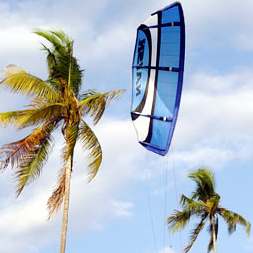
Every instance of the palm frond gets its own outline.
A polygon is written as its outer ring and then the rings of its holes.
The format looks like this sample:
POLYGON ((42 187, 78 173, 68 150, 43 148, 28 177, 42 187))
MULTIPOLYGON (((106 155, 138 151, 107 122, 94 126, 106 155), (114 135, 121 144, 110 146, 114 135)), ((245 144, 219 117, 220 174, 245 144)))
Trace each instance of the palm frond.
POLYGON ((45 136, 42 129, 36 129, 29 135, 23 139, 20 140, 12 143, 6 144, 0 149, 0 155, 2 163, 2 165, 1 169, 7 168, 9 164, 12 168, 17 167, 19 166, 22 160, 22 157, 27 156, 25 155, 30 153, 28 152, 32 152, 40 143, 42 138, 43 140, 45 136))
POLYGON ((80 109, 81 107, 85 115, 86 114, 90 114, 90 115, 94 120, 94 124, 98 123, 98 122, 101 118, 104 112, 106 107, 109 103, 109 102, 115 98, 119 97, 125 91, 123 90, 115 90, 108 92, 104 93, 100 93, 93 90, 91 90, 86 93, 82 95, 82 98, 79 103, 80 109))
POLYGON ((251 226, 250 222, 245 219, 245 218, 237 213, 236 213, 224 208, 220 208, 219 207, 218 212, 223 218, 227 224, 228 226, 228 230, 229 234, 230 234, 236 231, 237 225, 241 225, 245 228, 246 232, 248 235, 250 234, 251 226))
POLYGON ((79 122, 75 124, 67 124, 64 130, 64 137, 66 142, 66 146, 64 149, 64 162, 66 162, 69 158, 73 159, 74 154, 74 150, 79 133, 79 122))
POLYGON ((79 134, 79 138, 81 141, 85 149, 89 150, 89 163, 88 167, 89 169, 89 181, 91 181, 96 175, 98 171, 102 161, 102 151, 101 146, 96 136, 89 126, 88 126, 83 120, 80 125, 79 134))
POLYGON ((173 233, 181 230, 188 224, 190 220, 192 215, 191 210, 187 209, 185 209, 181 211, 177 210, 175 210, 173 214, 168 217, 167 222, 169 226, 169 228, 173 233))
POLYGON ((185 208, 189 210, 191 210, 192 214, 198 215, 202 215, 205 210, 205 205, 204 203, 200 201, 196 201, 193 199, 191 199, 184 195, 181 196, 180 204, 181 204, 183 208, 185 208))
POLYGON ((60 54, 66 54, 70 48, 67 47, 66 41, 60 40, 62 39, 58 38, 60 37, 55 35, 55 32, 38 29, 36 29, 35 28, 34 33, 45 39, 49 42, 50 42, 54 49, 56 51, 60 54))
POLYGON ((68 47, 69 50, 73 41, 64 31, 59 30, 57 31, 50 31, 51 33, 52 34, 60 40, 62 44, 63 44, 68 47))
POLYGON ((42 106, 35 109, 30 111, 30 112, 27 116, 20 119, 18 123, 20 128, 24 128, 30 126, 38 125, 38 124, 50 121, 58 121, 61 119, 63 119, 66 114, 66 108, 65 104, 61 103, 55 103, 49 104, 50 103, 43 105, 42 106))
POLYGON ((71 160, 71 166, 72 168, 74 154, 74 150, 76 142, 78 137, 79 131, 79 123, 71 125, 72 124, 67 124, 63 130, 64 137, 66 142, 66 146, 64 147, 63 158, 64 162, 64 166, 60 173, 58 180, 57 186, 56 187, 48 201, 49 218, 51 218, 53 214, 55 214, 60 207, 63 201, 65 194, 66 180, 65 182, 66 176, 66 165, 69 159, 71 160))
POLYGON ((197 224, 195 228, 192 231, 190 237, 190 241, 188 245, 184 248, 184 252, 186 253, 191 249, 199 234, 203 228, 204 228, 207 217, 206 213, 202 218, 199 224, 197 224))
POLYGON ((205 202, 206 200, 214 195, 215 195, 215 184, 214 175, 212 171, 210 169, 206 168, 201 168, 189 174, 189 178, 193 180, 196 184, 197 186, 196 190, 192 193, 192 198, 195 199, 200 200, 205 202))
POLYGON ((72 54, 73 46, 73 41, 62 31, 50 31, 36 30, 35 33, 40 36, 47 40, 51 44, 51 48, 47 47, 48 46, 43 45, 43 49, 47 52, 47 58, 49 74, 49 79, 54 80, 53 84, 57 84, 58 88, 67 88, 67 82, 70 88, 77 97, 78 97, 82 79, 82 70, 81 70, 77 60, 72 54), (60 86, 59 84, 56 80, 60 81, 60 86))
POLYGON ((0 84, 5 85, 10 88, 13 92, 18 93, 20 93, 26 95, 30 95, 38 97, 46 98, 49 101, 53 101, 58 100, 58 102, 61 98, 60 94, 44 81, 39 78, 32 75, 28 73, 23 70, 19 70, 18 72, 13 72, 9 73, 7 72, 4 79, 0 82, 0 84))
POLYGON ((16 173, 18 181, 17 193, 20 194, 26 184, 30 182, 36 178, 40 173, 42 167, 44 163, 47 159, 48 153, 51 146, 51 132, 56 128, 56 124, 54 121, 53 123, 49 123, 40 128, 35 129, 32 133, 23 139, 9 144, 4 145, 0 150, 1 165, 0 169, 6 169, 9 164, 12 168, 16 168, 16 173))
POLYGON ((63 201, 65 195, 65 191, 66 181, 65 183, 66 175, 66 165, 69 159, 71 160, 71 166, 72 168, 74 154, 74 150, 76 142, 78 137, 79 131, 79 124, 77 123, 72 125, 71 124, 67 124, 63 130, 64 137, 66 142, 66 146, 64 147, 63 158, 64 162, 64 166, 60 173, 57 185, 54 191, 48 201, 49 218, 51 218, 53 214, 55 214, 60 207, 63 201))
POLYGON ((14 125, 18 127, 19 127, 21 122, 31 115, 31 114, 33 110, 19 110, 21 111, 16 111, 4 112, 0 113, 0 124, 4 126, 10 125, 14 125))
POLYGON ((13 111, 0 113, 0 124, 4 126, 11 125, 13 125, 19 128, 25 128, 25 127, 37 125, 44 122, 51 121, 53 120, 51 119, 58 119, 63 118, 66 110, 65 105, 62 103, 46 103, 48 104, 43 104, 39 107, 35 108, 32 105, 31 109, 17 111, 13 111))
POLYGON ((41 175, 41 170, 43 166, 47 160, 51 146, 51 140, 50 136, 47 136, 43 141, 41 144, 28 154, 25 154, 22 158, 21 162, 17 171, 16 174, 18 181, 17 194, 20 195, 20 194, 26 185, 34 180, 41 175))
POLYGON ((53 79, 55 69, 54 71, 54 69, 57 63, 56 61, 56 57, 50 49, 42 43, 41 42, 42 46, 42 50, 44 50, 47 54, 47 64, 49 77, 47 81, 53 88, 61 92, 62 94, 62 88, 58 81, 53 79))
POLYGON ((66 176, 65 169, 66 168, 62 169, 58 179, 57 187, 56 188, 53 192, 47 203, 49 212, 49 219, 58 211, 62 204, 65 194, 65 180, 66 176))
POLYGON ((51 133, 55 127, 55 123, 51 123, 39 128, 35 129, 32 133, 23 139, 16 142, 4 145, 0 150, 0 157, 2 158, 1 165, 1 169, 6 169, 9 164, 12 168, 16 167, 16 174, 18 182, 17 191, 18 196, 27 184, 37 178, 40 174, 42 168, 47 159, 48 155, 51 145, 51 133))
POLYGON ((219 205, 220 201, 220 197, 216 192, 215 195, 214 195, 205 201, 205 205, 207 210, 211 216, 217 213, 217 209, 219 205))

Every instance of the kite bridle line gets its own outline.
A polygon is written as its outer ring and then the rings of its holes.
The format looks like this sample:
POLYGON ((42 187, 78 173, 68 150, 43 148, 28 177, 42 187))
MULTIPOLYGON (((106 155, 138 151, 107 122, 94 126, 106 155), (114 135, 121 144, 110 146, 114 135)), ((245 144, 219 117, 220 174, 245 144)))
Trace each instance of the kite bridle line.
MULTIPOLYGON (((166 253, 166 247, 168 246, 172 249, 174 248, 170 231, 168 231, 167 217, 168 215, 168 201, 172 199, 172 195, 169 195, 169 186, 168 182, 169 178, 170 177, 173 182, 172 186, 174 194, 174 198, 177 204, 177 208, 179 208, 179 201, 178 203, 179 195, 177 180, 176 169, 174 146, 175 145, 171 145, 171 147, 170 152, 166 155, 164 160, 165 162, 165 166, 162 166, 162 171, 161 176, 162 178, 161 182, 162 188, 164 192, 163 211, 162 215, 163 219, 163 223, 162 242, 162 246, 161 248, 165 251, 162 253, 166 253), (169 170, 171 171, 171 175, 168 174, 169 170)), ((182 240, 181 233, 179 233, 179 242, 180 250, 182 247, 182 240)))
POLYGON ((168 206, 168 176, 170 155, 168 153, 165 158, 164 175, 164 203, 163 220, 163 243, 162 248, 164 249, 164 253, 165 253, 166 249, 167 242, 169 241, 170 244, 171 240, 171 236, 169 232, 168 238, 169 236, 168 240, 166 240, 168 232, 167 225, 167 218, 166 218, 168 214, 167 212, 168 206))
MULTIPOLYGON (((172 202, 172 196, 169 192, 169 179, 173 181, 172 186, 172 190, 170 192, 174 192, 174 198, 177 204, 177 208, 179 208, 179 203, 178 201, 179 197, 179 193, 178 189, 176 168, 175 155, 174 145, 171 145, 170 151, 164 158, 162 163, 160 167, 160 178, 159 180, 160 186, 163 192, 163 200, 161 205, 161 211, 155 212, 152 202, 152 187, 148 182, 150 179, 151 168, 148 166, 146 170, 146 177, 147 187, 146 191, 147 197, 147 215, 151 227, 150 231, 152 236, 152 242, 153 252, 156 253, 160 252, 161 249, 163 249, 165 253, 166 246, 169 246, 172 250, 175 246, 175 243, 173 243, 171 234, 168 230, 167 218, 168 214, 168 201, 172 202), (156 221, 161 221, 162 216, 162 225, 161 238, 156 230, 156 221), (170 169, 171 173, 168 173, 170 169), (158 215, 160 217, 154 217, 158 215)), ((179 245, 181 250, 183 244, 182 241, 182 235, 180 231, 179 236, 179 245)))
MULTIPOLYGON (((151 203, 151 188, 149 184, 147 184, 147 192, 146 190, 147 196, 147 205, 148 213, 147 215, 150 221, 151 227, 151 231, 153 243, 153 249, 155 253, 158 253, 157 239, 156 236, 154 222, 154 217, 152 208, 151 203)), ((146 171, 146 182, 148 182, 149 178, 149 173, 152 173, 148 171, 149 169, 150 171, 149 167, 148 168, 146 171)))
MULTIPOLYGON (((172 172, 173 184, 175 195, 175 200, 177 204, 177 210, 180 206, 179 205, 179 201, 178 201, 180 197, 178 189, 177 178, 176 169, 175 152, 174 146, 172 143, 171 147, 172 165, 172 170, 171 170, 172 172)), ((181 250, 183 248, 182 237, 181 231, 179 231, 179 244, 181 250)))

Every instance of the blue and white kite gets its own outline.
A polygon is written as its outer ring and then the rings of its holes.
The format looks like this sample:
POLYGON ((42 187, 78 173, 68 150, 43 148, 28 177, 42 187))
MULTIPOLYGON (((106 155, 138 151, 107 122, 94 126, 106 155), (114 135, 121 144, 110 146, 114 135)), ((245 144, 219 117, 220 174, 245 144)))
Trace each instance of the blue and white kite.
POLYGON ((185 28, 183 12, 181 4, 177 2, 169 6, 152 14, 151 17, 138 27, 132 69, 132 77, 133 83, 132 100, 131 115, 138 137, 139 143, 149 150, 161 155, 166 155, 169 149, 175 126, 180 103, 183 81, 185 49, 185 28))

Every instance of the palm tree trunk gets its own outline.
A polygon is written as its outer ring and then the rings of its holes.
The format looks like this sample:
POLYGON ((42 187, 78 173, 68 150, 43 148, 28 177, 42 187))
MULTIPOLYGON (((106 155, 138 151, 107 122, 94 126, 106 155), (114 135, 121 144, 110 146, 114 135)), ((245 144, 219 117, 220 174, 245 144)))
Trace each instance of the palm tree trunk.
POLYGON ((212 232, 213 246, 213 252, 215 253, 217 252, 216 239, 216 231, 215 220, 215 216, 213 216, 211 220, 212 224, 211 223, 212 227, 212 232))
POLYGON ((66 245, 67 234, 68 220, 69 207, 70 191, 71 172, 72 170, 72 161, 71 156, 66 163, 66 167, 65 184, 65 194, 64 201, 63 216, 62 223, 61 236, 60 253, 65 253, 66 245))

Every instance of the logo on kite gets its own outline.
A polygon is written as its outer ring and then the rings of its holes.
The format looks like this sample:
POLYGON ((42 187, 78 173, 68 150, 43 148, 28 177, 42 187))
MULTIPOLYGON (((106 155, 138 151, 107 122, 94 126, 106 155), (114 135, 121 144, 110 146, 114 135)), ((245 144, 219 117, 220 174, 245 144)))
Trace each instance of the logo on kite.
POLYGON ((132 67, 132 79, 133 85, 132 98, 131 115, 138 138, 139 143, 149 150, 161 155, 166 155, 169 149, 177 119, 181 96, 183 81, 184 66, 185 46, 185 28, 183 12, 181 4, 177 2, 154 13, 142 24, 138 28, 132 67))
MULTIPOLYGON (((143 62, 144 54, 145 44, 146 40, 144 38, 143 40, 139 40, 138 45, 138 56, 137 63, 138 67, 142 67, 143 66, 143 62)), ((141 93, 141 83, 142 71, 138 70, 140 71, 137 71, 136 76, 137 74, 136 83, 136 96, 139 96, 141 93)))

